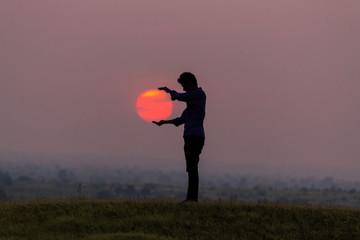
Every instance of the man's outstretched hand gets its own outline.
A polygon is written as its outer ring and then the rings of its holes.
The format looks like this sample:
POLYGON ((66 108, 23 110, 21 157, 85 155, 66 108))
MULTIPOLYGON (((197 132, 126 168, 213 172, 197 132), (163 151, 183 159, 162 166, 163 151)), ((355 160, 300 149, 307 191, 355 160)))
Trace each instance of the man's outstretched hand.
POLYGON ((159 126, 163 125, 165 122, 164 120, 159 120, 161 121, 156 122, 158 121, 152 121, 153 123, 159 126))
POLYGON ((159 121, 152 121, 153 123, 159 126, 163 125, 164 124, 174 124, 173 121, 174 120, 161 120, 159 121))
POLYGON ((158 90, 162 90, 168 93, 170 93, 172 90, 166 87, 159 87, 158 90))

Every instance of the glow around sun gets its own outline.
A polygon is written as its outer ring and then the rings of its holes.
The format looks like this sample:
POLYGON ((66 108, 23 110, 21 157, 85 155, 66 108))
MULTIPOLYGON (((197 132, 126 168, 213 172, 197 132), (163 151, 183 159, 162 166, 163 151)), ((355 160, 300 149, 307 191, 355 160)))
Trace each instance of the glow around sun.
POLYGON ((155 121, 164 120, 168 118, 172 112, 173 105, 169 96, 169 94, 159 90, 155 90, 151 89, 144 92, 139 96, 136 103, 136 107, 137 113, 143 120, 148 121, 155 121))

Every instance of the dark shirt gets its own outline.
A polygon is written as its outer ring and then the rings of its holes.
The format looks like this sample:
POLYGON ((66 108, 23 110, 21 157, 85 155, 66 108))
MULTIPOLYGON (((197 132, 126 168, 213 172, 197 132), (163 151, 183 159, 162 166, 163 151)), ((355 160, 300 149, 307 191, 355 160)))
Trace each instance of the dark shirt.
POLYGON ((184 128, 184 132, 183 136, 200 136, 205 137, 205 134, 203 124, 205 116, 206 95, 202 88, 197 88, 197 89, 183 93, 179 93, 175 91, 170 91, 171 99, 186 102, 187 106, 180 117, 173 119, 175 126, 178 126, 182 124, 185 124, 184 128))

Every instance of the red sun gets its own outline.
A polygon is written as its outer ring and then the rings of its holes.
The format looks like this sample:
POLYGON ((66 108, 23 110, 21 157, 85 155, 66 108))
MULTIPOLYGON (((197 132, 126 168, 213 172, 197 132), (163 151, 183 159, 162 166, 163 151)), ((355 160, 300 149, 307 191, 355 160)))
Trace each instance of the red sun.
POLYGON ((137 100, 136 105, 138 115, 145 121, 156 121, 163 120, 167 118, 171 115, 172 111, 172 103, 168 94, 162 91, 158 90, 147 90, 140 95, 137 100))

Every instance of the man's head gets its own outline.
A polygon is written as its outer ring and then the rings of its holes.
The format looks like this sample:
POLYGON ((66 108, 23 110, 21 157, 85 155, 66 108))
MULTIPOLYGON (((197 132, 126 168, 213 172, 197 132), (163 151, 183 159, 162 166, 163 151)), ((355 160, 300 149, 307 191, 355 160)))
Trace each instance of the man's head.
POLYGON ((189 91, 194 90, 198 88, 198 86, 196 78, 193 73, 187 72, 183 72, 178 79, 178 81, 182 86, 184 91, 189 91))

